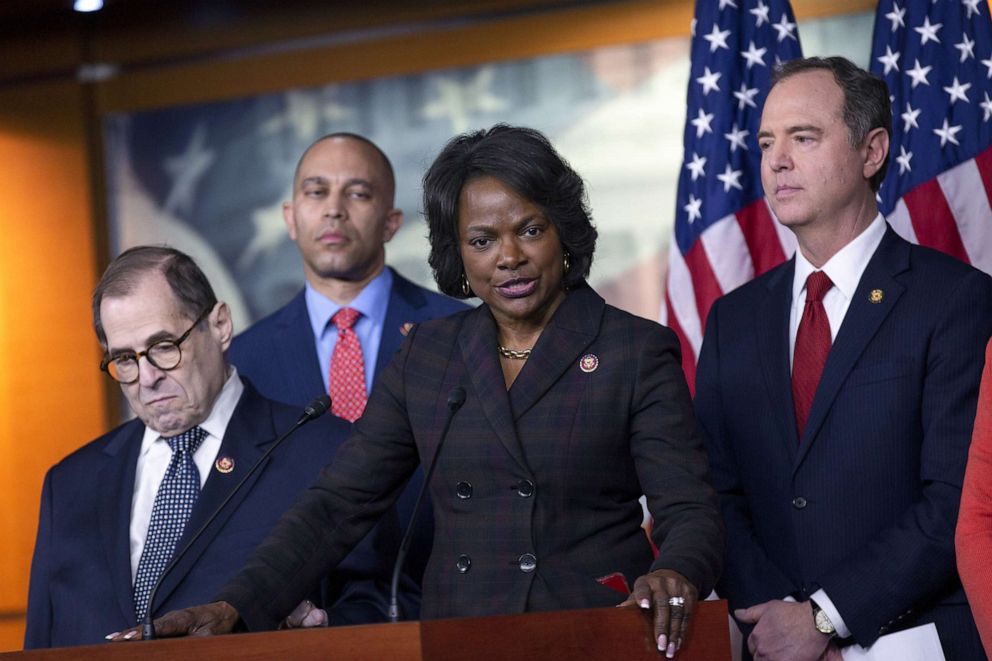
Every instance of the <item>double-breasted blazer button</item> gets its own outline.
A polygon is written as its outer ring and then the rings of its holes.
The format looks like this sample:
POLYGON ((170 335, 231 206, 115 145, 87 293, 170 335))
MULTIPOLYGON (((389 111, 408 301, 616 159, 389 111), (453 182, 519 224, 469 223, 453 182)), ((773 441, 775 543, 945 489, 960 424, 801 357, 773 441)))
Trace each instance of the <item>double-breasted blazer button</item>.
POLYGON ((456 494, 459 499, 468 499, 472 497, 473 492, 473 488, 470 482, 462 481, 456 485, 456 494))
POLYGON ((536 570, 537 564, 536 556, 530 553, 525 553, 518 558, 518 565, 521 571, 525 573, 530 573, 536 570))
POLYGON ((518 481, 516 488, 518 495, 525 498, 530 497, 534 494, 535 488, 534 484, 529 480, 526 479, 518 481))
POLYGON ((471 567, 471 559, 468 555, 464 555, 464 554, 459 556, 455 564, 456 568, 459 573, 464 573, 468 572, 471 567))
POLYGON ((804 509, 807 505, 807 500, 803 497, 799 496, 792 500, 792 505, 797 509, 804 509))

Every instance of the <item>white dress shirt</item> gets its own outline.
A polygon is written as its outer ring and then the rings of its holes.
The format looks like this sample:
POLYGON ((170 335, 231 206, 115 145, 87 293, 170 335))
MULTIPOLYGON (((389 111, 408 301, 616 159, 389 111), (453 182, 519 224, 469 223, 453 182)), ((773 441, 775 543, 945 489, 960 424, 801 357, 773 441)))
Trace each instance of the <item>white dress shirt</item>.
MULTIPOLYGON (((825 272, 834 285, 824 296, 823 303, 829 322, 831 334, 831 342, 835 339, 864 271, 884 236, 887 227, 880 213, 864 231, 829 259, 819 270, 825 272)), ((802 316, 806 300, 806 281, 809 275, 817 270, 802 254, 801 250, 797 249, 795 254, 796 258, 789 332, 790 346, 789 350, 790 366, 792 363, 798 327, 802 316)))
MULTIPOLYGON (((819 270, 825 272, 834 285, 824 296, 823 303, 830 324, 831 342, 835 339, 849 307, 864 271, 881 242, 887 227, 880 213, 864 231, 829 259, 819 270)), ((806 280, 811 273, 817 270, 797 248, 789 333, 790 346, 789 357, 792 364, 798 328, 806 302, 806 280)), ((841 638, 849 637, 851 632, 824 590, 820 588, 811 597, 827 615, 841 638)))
MULTIPOLYGON (((144 547, 155 498, 172 456, 172 451, 168 444, 158 432, 146 427, 136 466, 135 483, 132 501, 130 525, 130 550, 131 574, 133 583, 144 547)), ((220 448, 223 436, 245 387, 235 368, 231 366, 229 375, 208 417, 198 425, 208 433, 192 456, 199 472, 201 490, 209 475, 220 448)))

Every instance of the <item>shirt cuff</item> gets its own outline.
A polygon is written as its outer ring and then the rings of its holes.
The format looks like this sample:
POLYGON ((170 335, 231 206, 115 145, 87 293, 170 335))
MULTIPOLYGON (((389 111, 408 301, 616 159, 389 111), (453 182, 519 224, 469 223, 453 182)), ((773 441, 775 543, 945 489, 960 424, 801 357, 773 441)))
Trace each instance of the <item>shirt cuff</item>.
POLYGON ((843 639, 851 637, 851 633, 840 614, 826 593, 823 589, 818 589, 811 597, 826 615, 834 626, 838 637, 843 639))

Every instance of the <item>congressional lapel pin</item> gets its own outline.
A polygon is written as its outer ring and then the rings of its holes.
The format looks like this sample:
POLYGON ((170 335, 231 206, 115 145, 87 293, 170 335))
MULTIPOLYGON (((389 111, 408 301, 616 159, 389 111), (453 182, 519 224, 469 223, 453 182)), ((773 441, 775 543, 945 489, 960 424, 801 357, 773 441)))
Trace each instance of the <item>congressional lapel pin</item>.
POLYGON ((880 289, 873 289, 869 295, 869 301, 873 304, 878 304, 882 302, 884 297, 884 292, 880 289))
POLYGON ((412 322, 406 322, 400 326, 400 332, 402 336, 406 337, 414 327, 416 325, 412 322))
POLYGON ((233 458, 226 456, 221 456, 215 462, 215 467, 217 471, 223 474, 227 474, 233 471, 235 464, 233 458))
POLYGON ((586 373, 594 372, 598 368, 599 360, 596 355, 590 353, 583 356, 582 357, 579 362, 579 366, 582 371, 586 373))

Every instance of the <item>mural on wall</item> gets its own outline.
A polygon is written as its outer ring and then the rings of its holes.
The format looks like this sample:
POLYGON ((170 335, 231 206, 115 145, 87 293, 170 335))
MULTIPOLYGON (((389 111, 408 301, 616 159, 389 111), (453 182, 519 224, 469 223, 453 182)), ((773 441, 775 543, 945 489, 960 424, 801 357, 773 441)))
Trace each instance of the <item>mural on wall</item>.
MULTIPOLYGON (((426 225, 421 215, 420 180, 431 160, 452 135, 502 122, 531 126, 544 132, 587 182, 592 211, 600 236, 590 281, 613 304, 654 319, 661 303, 664 262, 673 221, 689 66, 689 37, 409 75, 291 90, 244 99, 110 116, 105 122, 111 254, 141 243, 167 243, 190 253, 203 266, 221 298, 231 304, 238 330, 282 305, 303 285, 303 275, 295 245, 286 236, 280 204, 289 198, 296 159, 313 140, 332 131, 350 131, 370 137, 390 156, 397 175, 397 206, 405 211, 405 226, 387 246, 387 261, 409 278, 433 287, 427 256, 426 225)), ((820 44, 851 43, 854 53, 843 53, 865 65, 870 44, 871 15, 854 15, 801 24, 806 54, 824 52, 820 44)))

